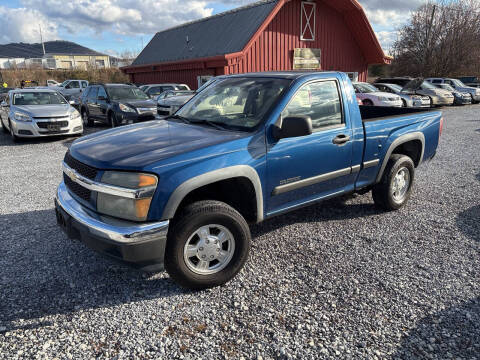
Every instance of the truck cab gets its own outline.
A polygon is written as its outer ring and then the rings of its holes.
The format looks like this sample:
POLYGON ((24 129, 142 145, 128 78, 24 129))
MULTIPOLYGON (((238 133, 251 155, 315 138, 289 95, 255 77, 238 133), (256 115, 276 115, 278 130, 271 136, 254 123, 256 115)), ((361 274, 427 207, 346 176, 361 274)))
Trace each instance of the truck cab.
POLYGON ((249 223, 259 223, 274 216, 345 194, 371 192, 375 204, 386 211, 393 211, 405 206, 413 190, 415 168, 435 155, 442 127, 441 112, 422 109, 366 106, 359 107, 351 81, 346 74, 335 72, 310 73, 282 72, 234 75, 226 77, 196 95, 174 114, 167 118, 89 135, 74 142, 63 162, 64 180, 59 186, 56 198, 57 220, 64 231, 98 251, 149 271, 164 269, 182 286, 197 289, 221 285, 235 276, 247 260, 251 243, 249 223))
POLYGON ((82 92, 88 87, 89 83, 88 81, 84 80, 65 80, 64 82, 57 86, 51 86, 54 88, 59 91, 62 95, 67 96, 74 95, 82 92))

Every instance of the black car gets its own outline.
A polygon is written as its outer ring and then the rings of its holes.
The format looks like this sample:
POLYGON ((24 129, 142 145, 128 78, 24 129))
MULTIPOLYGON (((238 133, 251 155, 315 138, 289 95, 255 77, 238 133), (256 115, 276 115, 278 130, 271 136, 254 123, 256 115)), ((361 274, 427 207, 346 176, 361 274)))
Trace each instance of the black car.
POLYGON ((10 90, 14 90, 14 88, 4 87, 0 85, 0 102, 4 100, 6 100, 5 99, 7 95, 10 90))
POLYGON ((410 77, 389 77, 391 78, 384 77, 386 78, 380 78, 376 79, 374 83, 380 83, 395 84, 400 86, 403 87, 411 81, 414 79, 410 77))
POLYGON ((458 77, 457 79, 461 81, 467 86, 473 87, 480 88, 480 80, 478 77, 472 76, 467 76, 463 77, 458 77))
POLYGON ((81 98, 80 111, 85 126, 93 126, 95 120, 101 121, 106 123, 112 127, 156 119, 157 114, 157 104, 152 100, 143 92, 135 86, 124 84, 95 84, 88 87, 83 93, 81 98))

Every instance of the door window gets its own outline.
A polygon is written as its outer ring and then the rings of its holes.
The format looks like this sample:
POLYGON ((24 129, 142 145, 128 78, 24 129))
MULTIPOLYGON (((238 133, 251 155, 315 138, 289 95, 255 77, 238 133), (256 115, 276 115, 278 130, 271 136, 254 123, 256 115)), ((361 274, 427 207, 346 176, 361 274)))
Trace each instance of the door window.
POLYGON ((93 87, 89 92, 88 97, 88 101, 91 102, 95 102, 97 97, 98 87, 93 87))
POLYGON ((282 118, 290 116, 311 116, 313 131, 317 132, 329 127, 343 125, 342 107, 341 106, 340 95, 336 81, 325 81, 323 82, 317 82, 305 85, 296 93, 282 113, 282 118))
POLYGON ((86 81, 83 81, 81 82, 82 88, 87 88, 88 84, 86 81))
POLYGON ((71 81, 73 82, 70 82, 67 86, 68 89, 73 88, 77 89, 80 88, 79 82, 75 81, 71 81))
POLYGON ((88 97, 88 95, 92 88, 90 87, 86 89, 83 93, 82 97, 82 101, 85 101, 88 97))
MULTIPOLYGON (((97 99, 101 97, 105 97, 103 98, 107 99, 107 95, 105 89, 103 87, 99 87, 98 90, 98 94, 97 99)), ((104 100, 98 100, 101 101, 106 101, 104 100)))

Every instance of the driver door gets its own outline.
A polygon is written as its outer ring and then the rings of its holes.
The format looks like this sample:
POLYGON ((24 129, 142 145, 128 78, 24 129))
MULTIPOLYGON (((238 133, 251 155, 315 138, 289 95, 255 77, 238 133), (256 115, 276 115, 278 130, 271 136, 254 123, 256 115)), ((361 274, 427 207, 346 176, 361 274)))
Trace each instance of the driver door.
POLYGON ((267 215, 273 215, 295 206, 340 192, 353 186, 355 176, 352 172, 352 137, 353 133, 344 109, 340 89, 340 85, 336 80, 317 81, 306 84, 297 91, 283 111, 281 117, 302 116, 309 116, 312 120, 312 135, 274 140, 268 145, 267 160, 267 198, 267 215))

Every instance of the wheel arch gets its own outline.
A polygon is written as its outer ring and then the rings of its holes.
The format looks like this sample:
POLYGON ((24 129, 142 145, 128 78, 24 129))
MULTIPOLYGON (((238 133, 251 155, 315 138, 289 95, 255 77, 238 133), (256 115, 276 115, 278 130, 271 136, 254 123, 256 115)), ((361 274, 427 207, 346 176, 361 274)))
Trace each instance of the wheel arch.
POLYGON ((256 222, 261 222, 263 219, 263 195, 261 181, 255 169, 247 165, 239 165, 237 166, 227 167, 199 175, 184 182, 177 187, 170 196, 162 214, 162 219, 172 219, 184 201, 186 199, 197 191, 208 186, 214 186, 220 184, 225 185, 225 182, 236 182, 246 181, 250 185, 253 192, 254 200, 254 205, 256 212, 256 222))
POLYGON ((403 135, 394 140, 389 147, 385 155, 380 169, 376 179, 376 183, 380 182, 388 162, 392 154, 396 153, 399 154, 403 154, 411 157, 416 167, 420 165, 422 161, 424 156, 425 146, 425 137, 423 133, 419 132, 416 132, 403 135))

